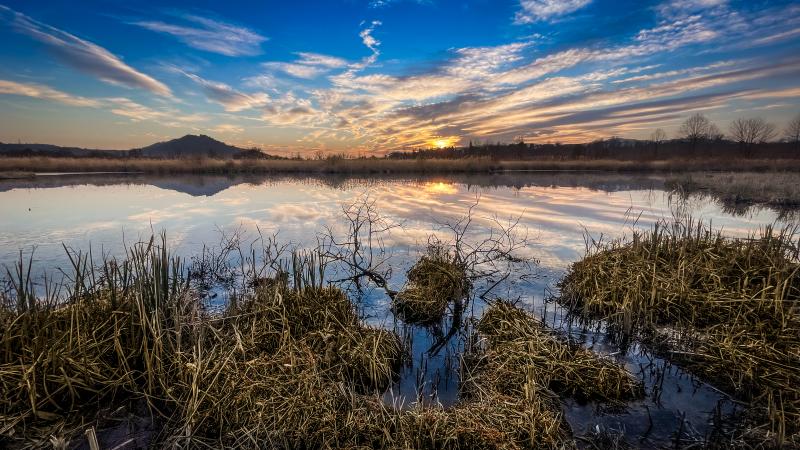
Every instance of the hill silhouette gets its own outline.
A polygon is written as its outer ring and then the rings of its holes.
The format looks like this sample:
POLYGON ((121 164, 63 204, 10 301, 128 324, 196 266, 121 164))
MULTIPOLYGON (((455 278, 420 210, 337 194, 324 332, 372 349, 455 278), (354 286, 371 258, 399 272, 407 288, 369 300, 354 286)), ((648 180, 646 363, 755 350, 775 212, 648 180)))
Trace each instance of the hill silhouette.
POLYGON ((250 158, 277 159, 278 157, 270 155, 251 149, 244 149, 224 143, 206 135, 186 135, 179 138, 156 143, 145 147, 128 150, 109 150, 66 147, 48 144, 24 144, 0 143, 0 156, 21 156, 78 157, 129 157, 134 156, 157 158, 193 157, 209 157, 226 159, 231 158, 250 158))
POLYGON ((186 135, 182 137, 167 141, 156 143, 146 147, 134 150, 143 156, 160 158, 169 157, 196 157, 201 156, 219 158, 232 158, 246 150, 229 145, 205 135, 186 135))

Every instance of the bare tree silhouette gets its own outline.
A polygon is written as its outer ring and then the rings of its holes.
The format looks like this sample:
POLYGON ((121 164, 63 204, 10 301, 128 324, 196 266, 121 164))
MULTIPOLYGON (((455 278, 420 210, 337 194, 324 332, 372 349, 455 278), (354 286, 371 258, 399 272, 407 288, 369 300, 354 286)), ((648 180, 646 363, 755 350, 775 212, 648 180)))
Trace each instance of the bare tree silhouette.
POLYGON ((698 113, 691 116, 683 122, 679 130, 680 136, 685 139, 688 140, 691 145, 691 155, 695 157, 697 144, 709 139, 711 133, 718 130, 715 125, 713 125, 709 119, 702 114, 698 113))
POLYGON ((745 157, 750 158, 753 154, 753 149, 756 144, 763 143, 768 141, 776 136, 776 127, 761 118, 740 118, 733 121, 730 126, 730 133, 734 140, 740 143, 744 152, 745 157))

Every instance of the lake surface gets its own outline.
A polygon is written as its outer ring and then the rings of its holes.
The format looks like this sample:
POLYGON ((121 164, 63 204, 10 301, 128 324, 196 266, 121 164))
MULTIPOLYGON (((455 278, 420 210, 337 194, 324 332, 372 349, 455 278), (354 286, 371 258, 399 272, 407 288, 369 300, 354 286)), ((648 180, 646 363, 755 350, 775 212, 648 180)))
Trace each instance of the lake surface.
MULTIPOLYGON (((276 234, 280 242, 307 248, 316 246, 319 233, 328 227, 335 233, 343 233, 342 206, 368 197, 382 216, 399 225, 383 238, 393 269, 390 285, 398 290, 405 282, 405 273, 422 253, 431 234, 449 238, 443 224, 455 222, 473 207, 468 239, 478 241, 500 222, 518 221, 518 231, 526 233, 530 242, 520 253, 539 262, 530 273, 516 273, 492 292, 496 295, 517 300, 553 325, 597 352, 614 356, 633 373, 643 378, 649 392, 645 400, 629 403, 625 410, 609 410, 600 405, 565 402, 565 413, 577 435, 599 426, 624 432, 630 441, 650 445, 670 443, 680 429, 682 438, 702 438, 716 412, 731 413, 736 408, 723 394, 663 361, 644 354, 636 346, 623 353, 598 330, 577 329, 563 321, 563 311, 546 300, 570 263, 584 254, 586 236, 608 239, 629 235, 634 227, 649 228, 654 222, 687 214, 711 222, 729 235, 744 236, 779 220, 776 212, 756 209, 735 217, 707 197, 679 201, 663 189, 664 179, 657 176, 607 175, 592 173, 542 173, 414 178, 370 178, 324 177, 320 178, 116 175, 41 175, 29 180, 0 180, 0 265, 10 266, 33 251, 34 276, 58 277, 61 269, 68 271, 69 262, 63 246, 85 252, 91 250, 96 261, 103 255, 124 256, 126 246, 165 230, 173 251, 189 259, 201 253, 204 246, 217 246, 223 236, 239 233, 242 242, 252 244, 261 236, 276 234)), ((440 329, 404 325, 391 314, 389 298, 378 288, 361 293, 355 301, 368 324, 395 329, 412 344, 412 364, 404 369, 400 380, 383 398, 401 408, 418 401, 453 404, 457 399, 459 357, 473 321, 486 305, 480 300, 468 303, 459 327, 452 327, 452 312, 440 329)))

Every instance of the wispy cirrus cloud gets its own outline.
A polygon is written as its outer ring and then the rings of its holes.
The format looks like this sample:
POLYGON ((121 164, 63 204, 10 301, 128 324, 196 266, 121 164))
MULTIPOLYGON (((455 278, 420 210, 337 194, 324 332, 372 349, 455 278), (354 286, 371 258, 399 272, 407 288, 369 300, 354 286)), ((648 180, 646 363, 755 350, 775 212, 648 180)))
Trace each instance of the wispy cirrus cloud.
POLYGON ((561 17, 568 14, 576 11, 588 5, 593 0, 520 0, 520 6, 521 10, 517 12, 515 19, 515 23, 520 24, 527 24, 542 21, 546 21, 561 17))
MULTIPOLYGON (((713 49, 716 43, 727 42, 734 36, 749 36, 748 45, 756 45, 766 23, 775 40, 794 38, 792 23, 780 24, 769 17, 796 17, 792 7, 777 7, 747 14, 732 9, 722 0, 675 0, 651 9, 656 23, 632 32, 627 38, 542 52, 535 41, 523 41, 487 47, 450 48, 450 57, 401 73, 353 64, 349 70, 328 76, 332 87, 310 91, 310 101, 292 109, 303 87, 296 85, 282 108, 274 107, 262 118, 268 122, 308 127, 301 140, 308 147, 339 143, 379 150, 426 146, 439 140, 479 139, 508 140, 523 137, 531 140, 582 141, 637 132, 653 126, 670 126, 690 111, 711 111, 729 106, 731 102, 748 100, 754 82, 800 74, 800 64, 794 60, 770 63, 740 59, 706 57, 701 65, 668 65, 659 61, 664 55, 699 48, 713 49)), ((380 43, 373 34, 376 24, 367 22, 361 33, 362 43, 373 52, 372 61, 380 54, 380 43)), ((278 93, 273 101, 283 101, 278 93)))
POLYGON ((382 22, 378 20, 372 20, 359 34, 360 38, 362 39, 362 43, 372 51, 374 55, 378 56, 381 42, 372 35, 378 26, 382 25, 382 22))
POLYGON ((238 112, 246 110, 265 106, 269 100, 269 96, 265 93, 248 94, 237 90, 225 83, 205 79, 195 74, 180 71, 187 77, 200 87, 208 99, 222 106, 227 112, 238 112))
POLYGON ((728 0, 668 0, 657 6, 657 10, 662 16, 672 18, 684 17, 688 15, 693 14, 710 9, 716 9, 719 11, 727 5, 728 0))
POLYGON ((334 88, 313 93, 319 105, 334 121, 335 126, 307 135, 317 141, 357 141, 369 148, 381 149, 425 145, 442 138, 509 139, 524 136, 530 139, 552 139, 564 142, 592 139, 641 130, 649 126, 673 123, 686 111, 722 108, 737 99, 743 100, 747 90, 742 83, 800 74, 800 64, 794 60, 759 65, 747 60, 705 60, 702 65, 675 68, 653 63, 654 58, 689 47, 725 42, 732 36, 752 36, 751 46, 766 22, 773 34, 789 39, 794 35, 791 22, 784 24, 776 23, 771 17, 796 17, 797 13, 793 7, 773 8, 748 15, 730 10, 724 2, 700 0, 696 2, 671 3, 670 9, 654 8, 656 24, 633 33, 628 40, 605 46, 579 46, 539 55, 531 43, 521 42, 490 47, 453 49, 451 57, 421 72, 412 70, 409 76, 372 71, 362 74, 347 72, 329 77, 334 88), (687 15, 676 11, 696 12, 687 15))
POLYGON ((369 7, 374 8, 380 8, 385 7, 406 1, 423 5, 428 4, 432 4, 434 0, 370 0, 369 7))
POLYGON ((144 105, 125 97, 115 97, 111 98, 103 99, 104 107, 115 115, 125 117, 134 122, 151 121, 163 126, 174 128, 186 128, 197 129, 201 123, 209 122, 209 118, 207 115, 200 113, 187 114, 172 107, 152 107, 144 105))
POLYGON ((25 83, 9 80, 0 80, 0 95, 8 95, 22 97, 26 97, 55 102, 71 106, 103 109, 115 115, 127 118, 134 122, 149 121, 156 121, 163 126, 176 127, 207 121, 207 116, 200 114, 185 114, 173 108, 155 108, 143 105, 126 97, 90 98, 67 93, 49 86, 37 83, 25 83))
POLYGON ((349 64, 346 60, 332 56, 306 52, 300 52, 296 54, 300 57, 292 62, 267 62, 262 64, 263 67, 271 71, 281 72, 297 78, 312 79, 317 77, 334 69, 343 68, 349 64))
POLYGON ((196 49, 228 56, 249 56, 261 54, 261 46, 268 38, 251 29, 219 20, 204 17, 194 14, 180 14, 179 17, 184 23, 172 23, 155 20, 145 20, 129 22, 130 24, 156 32, 172 35, 185 44, 196 49))
POLYGON ((24 14, 15 11, 0 4, 0 21, 10 24, 13 29, 43 44, 49 51, 66 64, 78 70, 95 76, 101 80, 112 84, 132 88, 141 88, 162 96, 171 96, 171 91, 165 84, 133 68, 104 48, 67 32, 35 20, 24 14))
POLYGON ((54 101, 71 106, 94 107, 100 106, 101 102, 94 99, 69 94, 38 83, 23 83, 7 80, 0 80, 0 94, 29 97, 34 98, 54 101))

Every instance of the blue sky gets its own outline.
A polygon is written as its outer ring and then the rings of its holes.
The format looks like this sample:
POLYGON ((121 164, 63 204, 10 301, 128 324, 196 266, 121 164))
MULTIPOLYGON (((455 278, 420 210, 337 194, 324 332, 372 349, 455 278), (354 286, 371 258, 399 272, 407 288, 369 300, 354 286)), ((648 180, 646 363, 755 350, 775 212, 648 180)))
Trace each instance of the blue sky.
POLYGON ((490 141, 573 142, 616 136, 646 138, 659 126, 673 136, 684 117, 699 111, 709 116, 724 131, 734 118, 761 116, 781 127, 800 111, 800 1, 671 0, 641 1, 575 0, 337 0, 302 2, 224 1, 129 2, 108 0, 35 2, 0 0, 0 142, 39 142, 99 148, 131 148, 191 133, 203 133, 240 146, 257 146, 276 153, 347 151, 362 154, 380 154, 390 150, 490 141))

